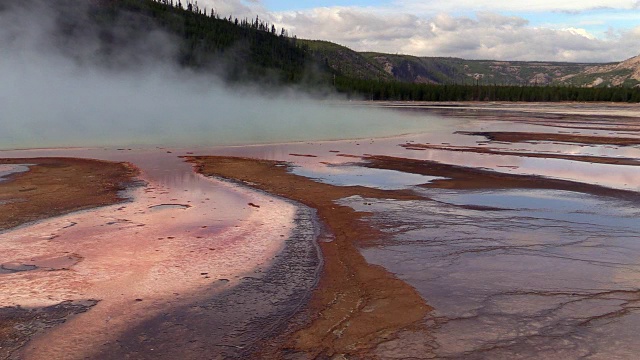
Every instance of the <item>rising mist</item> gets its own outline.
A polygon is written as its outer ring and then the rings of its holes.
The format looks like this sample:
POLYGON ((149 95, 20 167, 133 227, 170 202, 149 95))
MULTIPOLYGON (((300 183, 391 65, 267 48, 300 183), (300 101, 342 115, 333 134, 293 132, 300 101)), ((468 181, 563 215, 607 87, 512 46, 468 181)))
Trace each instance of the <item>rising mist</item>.
POLYGON ((332 106, 326 101, 311 100, 295 89, 269 88, 258 86, 228 86, 211 72, 201 73, 178 66, 176 38, 158 29, 148 18, 125 12, 119 14, 116 22, 108 31, 96 25, 89 15, 93 5, 80 1, 61 0, 49 1, 32 0, 0 5, 0 104, 0 149, 39 147, 160 145, 220 145, 349 138, 399 134, 425 127, 424 119, 406 118, 390 112, 344 106, 332 106))

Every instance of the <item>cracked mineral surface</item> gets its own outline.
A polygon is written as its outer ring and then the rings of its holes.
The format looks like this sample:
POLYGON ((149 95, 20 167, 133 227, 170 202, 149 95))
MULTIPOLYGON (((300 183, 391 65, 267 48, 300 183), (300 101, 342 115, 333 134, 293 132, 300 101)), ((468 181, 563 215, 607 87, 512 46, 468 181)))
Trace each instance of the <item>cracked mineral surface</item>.
MULTIPOLYGON (((640 350, 633 338, 640 327, 640 281, 637 276, 640 271, 640 225, 637 221, 636 203, 565 192, 533 191, 450 192, 429 190, 430 195, 441 201, 388 201, 354 197, 341 201, 361 211, 373 212, 371 221, 392 234, 392 238, 380 246, 361 249, 368 261, 385 267, 415 287, 435 309, 425 320, 429 335, 425 340, 432 358, 582 358, 630 358, 640 350), (481 211, 460 207, 460 203, 511 207, 498 211, 481 211)), ((398 350, 392 343, 378 347, 379 354, 384 357, 398 350)), ((418 356, 404 351, 405 356, 418 356)))

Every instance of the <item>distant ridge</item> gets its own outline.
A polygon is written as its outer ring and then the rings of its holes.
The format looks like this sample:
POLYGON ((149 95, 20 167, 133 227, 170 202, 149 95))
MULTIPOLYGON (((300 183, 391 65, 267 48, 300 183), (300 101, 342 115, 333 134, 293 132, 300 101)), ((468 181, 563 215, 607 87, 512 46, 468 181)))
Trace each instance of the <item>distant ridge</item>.
POLYGON ((559 85, 583 87, 613 87, 620 86, 631 87, 640 85, 640 56, 618 63, 587 63, 528 61, 469 60, 449 57, 427 57, 369 52, 357 52, 345 47, 326 41, 300 40, 309 46, 331 70, 341 75, 363 79, 392 80, 411 83, 434 84, 476 84, 510 86, 534 86, 559 85))
POLYGON ((556 83, 559 77, 583 71, 594 64, 557 62, 523 61, 467 60, 458 58, 434 57, 419 57, 404 55, 393 55, 377 53, 363 53, 363 55, 383 65, 397 80, 418 83, 451 84, 470 84, 517 85, 525 86, 536 85, 550 85, 556 83))
POLYGON ((561 78, 560 81, 565 84, 577 86, 598 87, 620 86, 631 87, 640 87, 640 55, 618 63, 594 66, 592 66, 579 73, 566 76, 561 78))

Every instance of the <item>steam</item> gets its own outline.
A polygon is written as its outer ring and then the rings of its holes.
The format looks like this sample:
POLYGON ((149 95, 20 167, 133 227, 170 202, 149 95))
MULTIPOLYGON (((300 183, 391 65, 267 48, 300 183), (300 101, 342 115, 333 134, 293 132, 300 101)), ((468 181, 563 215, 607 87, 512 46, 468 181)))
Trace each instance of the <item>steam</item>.
POLYGON ((103 40, 104 32, 89 19, 90 6, 81 1, 60 0, 52 1, 30 0, 0 6, 0 149, 39 147, 160 145, 221 145, 363 137, 398 134, 416 130, 424 125, 414 118, 404 118, 394 113, 330 105, 301 96, 294 89, 284 90, 228 87, 214 75, 195 73, 176 66, 176 40, 156 28, 146 19, 125 13, 118 15, 117 26, 109 32, 108 41, 103 40))

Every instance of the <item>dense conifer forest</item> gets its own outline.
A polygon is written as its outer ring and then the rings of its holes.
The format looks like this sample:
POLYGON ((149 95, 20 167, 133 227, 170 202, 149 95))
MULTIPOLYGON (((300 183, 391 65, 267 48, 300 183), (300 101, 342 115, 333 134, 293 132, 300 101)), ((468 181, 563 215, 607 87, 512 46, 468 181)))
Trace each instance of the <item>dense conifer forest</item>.
POLYGON ((449 84, 443 85, 408 83, 393 81, 382 81, 358 79, 343 77, 336 77, 336 90, 352 98, 364 98, 370 100, 426 101, 505 101, 548 102, 572 101, 583 102, 640 102, 640 88, 619 87, 599 88, 593 88, 562 86, 518 86, 449 84))

